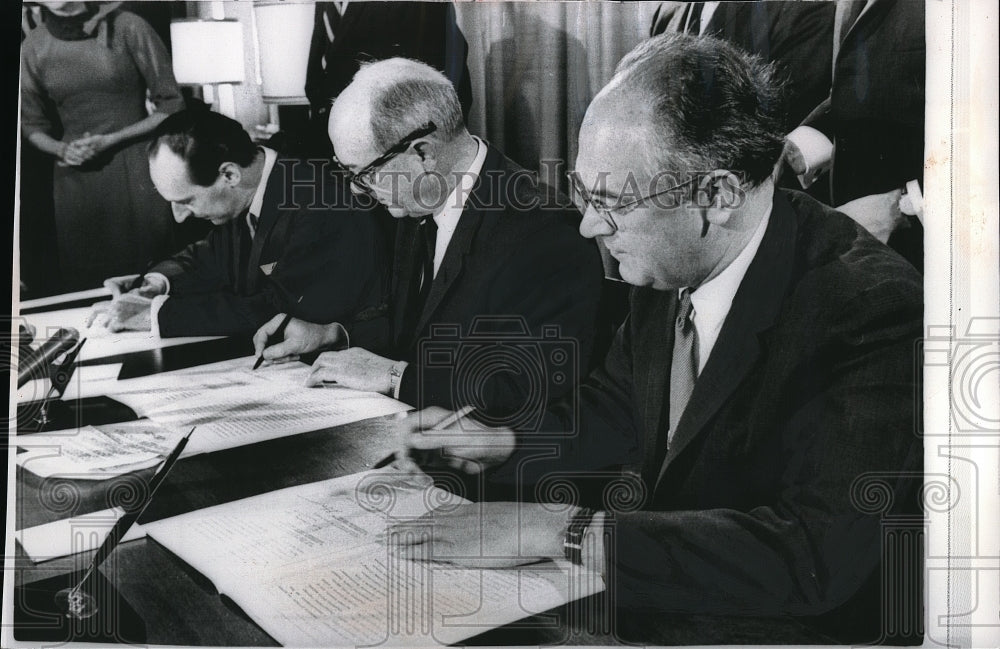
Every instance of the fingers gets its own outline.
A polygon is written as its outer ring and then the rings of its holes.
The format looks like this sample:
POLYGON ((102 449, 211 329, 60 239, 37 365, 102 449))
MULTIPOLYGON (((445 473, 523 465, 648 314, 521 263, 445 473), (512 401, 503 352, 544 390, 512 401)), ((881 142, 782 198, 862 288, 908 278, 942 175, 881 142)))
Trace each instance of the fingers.
POLYGON ((341 373, 337 367, 325 366, 315 367, 307 378, 305 383, 309 387, 314 387, 323 385, 329 383, 337 383, 339 378, 341 377, 341 373))
POLYGON ((283 313, 275 316, 256 331, 253 337, 253 343, 256 356, 263 356, 268 357, 264 354, 268 339, 278 328, 285 315, 283 313))

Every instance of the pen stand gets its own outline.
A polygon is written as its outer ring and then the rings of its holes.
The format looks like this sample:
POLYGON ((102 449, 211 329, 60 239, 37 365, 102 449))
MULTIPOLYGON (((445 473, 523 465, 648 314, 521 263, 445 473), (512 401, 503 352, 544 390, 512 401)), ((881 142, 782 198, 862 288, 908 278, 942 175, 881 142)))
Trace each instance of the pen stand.
POLYGON ((77 399, 72 401, 61 401, 57 399, 50 399, 45 405, 39 400, 18 405, 17 420, 17 431, 22 434, 42 431, 75 429, 85 425, 97 425, 132 421, 138 418, 132 409, 106 396, 77 399))
POLYGON ((121 643, 130 644, 144 644, 146 640, 145 624, 135 611, 99 571, 94 571, 69 602, 66 597, 80 581, 80 573, 73 573, 14 587, 14 638, 20 641, 121 643))

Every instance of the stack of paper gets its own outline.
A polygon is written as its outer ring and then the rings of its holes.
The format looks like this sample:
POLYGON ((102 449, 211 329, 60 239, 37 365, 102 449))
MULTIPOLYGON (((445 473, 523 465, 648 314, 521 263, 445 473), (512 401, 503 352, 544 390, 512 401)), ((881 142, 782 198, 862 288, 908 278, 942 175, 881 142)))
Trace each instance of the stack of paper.
POLYGON ((146 533, 200 571, 282 645, 303 646, 421 645, 456 642, 604 589, 600 577, 559 562, 516 569, 494 570, 465 569, 438 563, 400 560, 380 537, 390 522, 413 519, 434 508, 451 507, 467 501, 434 487, 427 476, 413 476, 391 468, 281 490, 147 524, 146 533))

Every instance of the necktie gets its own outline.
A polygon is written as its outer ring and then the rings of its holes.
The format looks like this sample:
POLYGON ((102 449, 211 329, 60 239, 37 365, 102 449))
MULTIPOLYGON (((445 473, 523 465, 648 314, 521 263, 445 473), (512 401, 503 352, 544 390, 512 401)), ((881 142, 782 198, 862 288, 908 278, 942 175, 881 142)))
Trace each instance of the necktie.
POLYGON ((403 326, 403 341, 415 341, 417 334, 416 327, 425 305, 433 280, 433 265, 436 243, 437 226, 432 217, 426 217, 418 227, 420 241, 414 259, 413 272, 408 300, 406 304, 403 326))
POLYGON ((670 379, 669 425, 668 446, 672 439, 679 421, 693 390, 698 374, 698 357, 697 332, 692 319, 693 315, 690 290, 682 289, 679 296, 679 304, 674 325, 674 340, 670 379))

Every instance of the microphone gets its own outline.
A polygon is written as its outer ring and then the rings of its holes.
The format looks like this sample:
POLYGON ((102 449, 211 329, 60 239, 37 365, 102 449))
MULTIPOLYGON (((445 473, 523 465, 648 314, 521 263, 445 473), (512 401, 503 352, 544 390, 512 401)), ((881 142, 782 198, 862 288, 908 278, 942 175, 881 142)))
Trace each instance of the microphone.
POLYGON ((21 387, 33 378, 42 378, 48 376, 49 368, 54 360, 77 345, 80 337, 79 332, 73 328, 61 328, 48 340, 29 356, 19 360, 18 377, 18 387, 21 387))

